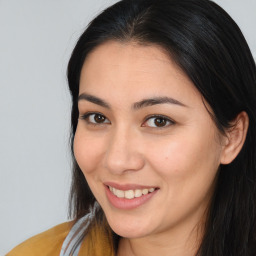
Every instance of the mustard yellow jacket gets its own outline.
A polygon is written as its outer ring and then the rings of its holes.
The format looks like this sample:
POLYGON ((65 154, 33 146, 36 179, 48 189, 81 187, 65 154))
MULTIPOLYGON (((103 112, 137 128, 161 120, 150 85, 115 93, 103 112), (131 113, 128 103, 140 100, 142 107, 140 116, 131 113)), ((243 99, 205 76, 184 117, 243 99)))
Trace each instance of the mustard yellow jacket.
MULTIPOLYGON (((72 222, 66 222, 50 229, 27 240, 16 247, 5 256, 59 256, 63 243, 71 228, 74 223, 72 222)), ((114 252, 111 240, 109 236, 107 235, 99 228, 92 229, 86 236, 82 244, 79 252, 79 256, 114 256, 114 252)))

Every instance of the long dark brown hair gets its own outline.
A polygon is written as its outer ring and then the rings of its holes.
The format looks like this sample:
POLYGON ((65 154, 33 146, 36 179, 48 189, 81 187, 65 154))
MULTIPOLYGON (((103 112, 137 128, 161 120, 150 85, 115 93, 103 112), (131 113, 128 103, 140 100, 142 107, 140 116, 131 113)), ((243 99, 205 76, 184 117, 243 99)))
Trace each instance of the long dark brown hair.
MULTIPOLYGON (((125 42, 132 40, 142 45, 149 44, 161 46, 187 75, 209 105, 213 111, 212 117, 221 134, 229 127, 231 122, 241 111, 245 111, 249 117, 249 127, 245 143, 240 153, 232 163, 220 166, 216 187, 209 211, 204 236, 197 254, 201 256, 239 256, 256 255, 256 131, 256 70, 255 63, 245 39, 239 28, 229 15, 214 2, 207 0, 123 0, 105 10, 91 22, 79 39, 74 49, 69 62, 67 76, 72 99, 72 115, 71 148, 73 156, 73 177, 70 198, 70 215, 77 219, 87 213, 90 206, 94 205, 95 199, 74 157, 73 150, 73 140, 77 125, 78 117, 78 110, 77 101, 81 68, 88 54, 96 47, 108 40, 115 40, 125 42)), ((104 215, 101 209, 95 217, 100 219, 104 215)))

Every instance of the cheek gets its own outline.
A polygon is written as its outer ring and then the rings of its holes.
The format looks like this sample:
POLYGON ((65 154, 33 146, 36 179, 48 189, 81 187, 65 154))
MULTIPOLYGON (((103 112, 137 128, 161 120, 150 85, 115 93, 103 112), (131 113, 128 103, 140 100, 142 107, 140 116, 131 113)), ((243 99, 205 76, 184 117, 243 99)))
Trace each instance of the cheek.
POLYGON ((100 140, 87 134, 79 129, 79 125, 78 127, 74 138, 74 145, 73 147, 74 151, 74 155, 77 162, 84 175, 91 173, 96 169, 102 158, 103 153, 103 149, 102 140, 100 140))
POLYGON ((148 153, 147 153, 149 161, 155 171, 156 170, 161 175, 166 176, 174 174, 178 174, 182 172, 188 162, 189 159, 191 159, 191 153, 185 140, 177 138, 168 138, 157 142, 157 144, 148 147, 148 153))
POLYGON ((173 136, 172 138, 159 141, 157 146, 148 147, 148 158, 150 162, 153 167, 162 177, 166 179, 170 178, 174 183, 178 180, 197 175, 203 177, 207 174, 208 176, 211 172, 213 176, 219 164, 220 149, 215 140, 212 136, 204 137, 193 132, 192 136, 187 133, 187 135, 173 136))
POLYGON ((191 137, 184 136, 173 138, 166 144, 166 140, 162 142, 160 147, 149 147, 148 155, 151 160, 151 166, 161 179, 162 192, 166 208, 165 214, 172 206, 172 214, 167 214, 161 217, 167 222, 170 218, 170 216, 175 218, 178 216, 181 218, 188 216, 192 212, 202 209, 207 206, 213 192, 218 165, 218 161, 216 157, 218 154, 218 149, 217 144, 207 142, 205 138, 199 139, 200 137, 195 135, 191 137), (159 152, 163 152, 160 155, 159 152))

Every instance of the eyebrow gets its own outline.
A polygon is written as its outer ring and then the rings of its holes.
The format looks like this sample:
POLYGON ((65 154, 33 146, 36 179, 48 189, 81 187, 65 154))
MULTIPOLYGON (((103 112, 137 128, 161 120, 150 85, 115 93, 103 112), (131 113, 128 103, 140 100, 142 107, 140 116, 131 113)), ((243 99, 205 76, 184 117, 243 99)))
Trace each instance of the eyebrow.
MULTIPOLYGON (((153 98, 144 99, 138 102, 135 102, 132 107, 134 110, 138 110, 144 107, 146 107, 160 104, 164 104, 169 103, 167 104, 172 104, 180 106, 187 107, 186 105, 179 101, 173 98, 169 97, 151 97, 153 98)), ((106 108, 110 109, 111 107, 106 101, 90 94, 83 93, 78 96, 78 101, 83 100, 85 100, 103 107, 106 108)))
POLYGON ((95 96, 88 94, 83 93, 79 95, 78 98, 78 103, 81 100, 85 100, 90 102, 101 106, 106 108, 110 109, 110 105, 108 103, 101 99, 95 96))
POLYGON ((159 104, 166 104, 164 103, 172 104, 180 106, 187 107, 186 105, 175 99, 170 97, 152 97, 154 98, 145 99, 141 101, 134 103, 133 108, 136 110, 144 107, 151 106, 159 104))

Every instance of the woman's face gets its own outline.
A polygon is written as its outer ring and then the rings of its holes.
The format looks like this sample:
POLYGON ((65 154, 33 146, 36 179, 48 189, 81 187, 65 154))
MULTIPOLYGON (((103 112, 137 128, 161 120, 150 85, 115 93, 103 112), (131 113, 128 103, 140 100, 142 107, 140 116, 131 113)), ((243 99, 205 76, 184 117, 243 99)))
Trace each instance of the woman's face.
POLYGON ((110 225, 115 232, 124 237, 135 238, 158 234, 168 234, 176 229, 184 235, 184 230, 192 230, 202 220, 213 192, 215 180, 223 149, 222 140, 203 102, 202 97, 193 84, 187 77, 171 60, 162 49, 156 46, 141 46, 134 43, 122 43, 110 41, 95 49, 87 58, 83 66, 81 73, 78 107, 79 107, 79 119, 74 141, 74 151, 76 159, 94 195, 104 211, 110 225))

